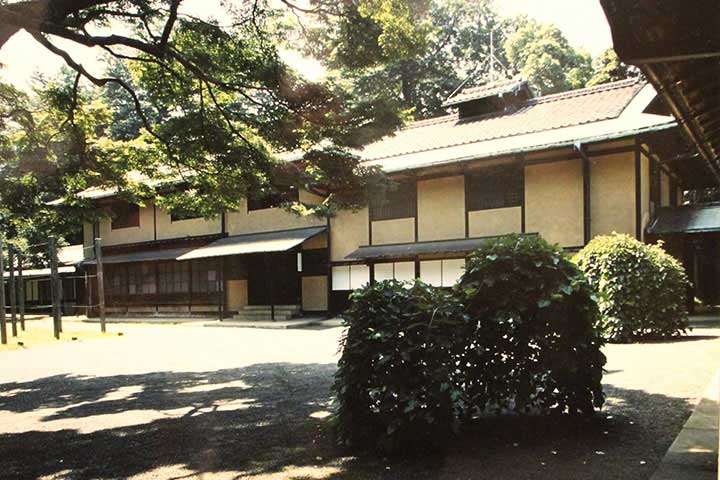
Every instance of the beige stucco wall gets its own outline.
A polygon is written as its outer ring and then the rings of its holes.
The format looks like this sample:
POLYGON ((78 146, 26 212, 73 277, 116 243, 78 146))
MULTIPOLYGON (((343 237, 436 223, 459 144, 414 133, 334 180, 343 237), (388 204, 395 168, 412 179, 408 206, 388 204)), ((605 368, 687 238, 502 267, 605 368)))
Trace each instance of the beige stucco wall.
POLYGON ((139 208, 139 226, 113 230, 111 227, 111 220, 108 218, 102 219, 99 223, 99 234, 102 239, 102 244, 105 246, 150 241, 154 240, 154 229, 153 206, 148 204, 139 208))
POLYGON ((303 243, 302 249, 306 250, 327 248, 327 234, 323 233, 316 236, 310 239, 303 243))
POLYGON ((378 221, 372 221, 372 244, 376 245, 413 242, 415 239, 415 218, 404 218, 378 221))
POLYGON ((368 209, 367 207, 355 212, 350 210, 344 210, 337 212, 335 216, 331 219, 330 239, 331 253, 330 255, 331 261, 343 261, 347 255, 354 251, 360 246, 369 244, 368 221, 368 209))
POLYGON ((237 311, 248 304, 248 280, 230 280, 226 282, 226 295, 227 309, 230 311, 237 311))
MULTIPOLYGON (((463 176, 454 176, 421 181, 417 182, 418 234, 419 241, 441 240, 461 238, 465 237, 465 192, 463 176)), ((375 242, 375 230, 372 238, 375 242)))
POLYGON ((670 178, 665 172, 661 172, 661 206, 670 206, 670 194, 671 196, 670 187, 670 178))
POLYGON ((190 236, 197 236, 221 233, 221 218, 219 215, 213 218, 208 219, 200 218, 195 218, 177 221, 171 221, 171 215, 166 211, 159 208, 156 210, 157 232, 157 238, 160 240, 165 239, 189 237, 190 236))
MULTIPOLYGON (((94 240, 93 237, 93 227, 92 223, 88 222, 83 222, 83 243, 84 247, 88 247, 92 245, 94 240)), ((83 258, 92 258, 93 254, 91 249, 85 248, 83 252, 83 258)))
POLYGON ((620 233, 625 233, 634 236, 636 228, 635 209, 635 152, 629 152, 600 157, 592 157, 590 174, 591 188, 591 236, 610 234, 614 231, 620 233))
POLYGON ((468 232, 470 237, 481 237, 499 235, 511 233, 520 233, 522 229, 522 207, 509 207, 496 209, 473 211, 468 212, 468 232))
POLYGON ((300 217, 281 208, 273 208, 251 211, 247 212, 247 202, 243 200, 239 211, 228 212, 226 218, 226 223, 228 234, 233 235, 291 229, 312 226, 321 226, 326 224, 324 219, 313 216, 300 217))
POLYGON ((566 247, 583 245, 583 196, 582 163, 579 159, 528 166, 525 171, 526 232, 539 232, 546 240, 566 247))
POLYGON ((327 276, 310 276, 302 278, 302 309, 305 311, 325 311, 328 309, 327 294, 327 276))

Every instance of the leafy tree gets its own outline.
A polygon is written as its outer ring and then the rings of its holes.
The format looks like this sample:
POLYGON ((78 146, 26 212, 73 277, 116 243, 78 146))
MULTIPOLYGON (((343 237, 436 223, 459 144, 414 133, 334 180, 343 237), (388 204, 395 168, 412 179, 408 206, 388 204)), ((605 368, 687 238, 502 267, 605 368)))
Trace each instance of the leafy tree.
POLYGON ((513 21, 514 32, 510 34, 504 44, 505 53, 511 64, 522 76, 526 78, 539 93, 544 95, 579 88, 585 85, 592 74, 591 59, 590 55, 573 48, 557 26, 550 24, 545 24, 526 17, 522 16, 513 21))
MULTIPOLYGON (((324 63, 332 71, 336 71, 343 77, 351 80, 355 89, 380 91, 410 111, 415 118, 426 118, 446 113, 441 104, 464 79, 483 79, 489 71, 488 56, 493 32, 495 45, 502 45, 507 26, 495 13, 489 0, 462 1, 458 0, 433 0, 411 10, 405 17, 415 17, 416 28, 402 38, 409 39, 402 47, 396 46, 390 47, 382 41, 384 28, 376 16, 363 16, 365 10, 349 2, 338 2, 338 10, 326 14, 324 21, 305 37, 310 40, 309 52, 324 63), (336 17, 354 20, 348 24, 344 20, 336 21, 336 17)), ((503 49, 497 48, 496 55, 504 62, 503 49)))
POLYGON ((613 48, 608 48, 599 54, 592 62, 593 72, 592 76, 586 85, 587 87, 638 77, 641 73, 636 67, 630 66, 620 61, 613 48))
MULTIPOLYGON (((0 47, 16 30, 25 29, 45 48, 62 58, 75 75, 69 90, 63 90, 65 104, 72 106, 65 114, 73 116, 82 87, 88 83, 104 91, 115 121, 104 123, 106 135, 99 135, 96 142, 77 142, 78 155, 97 160, 72 177, 71 191, 82 185, 116 186, 126 192, 134 189, 122 176, 105 174, 135 169, 147 177, 182 184, 187 195, 169 195, 158 200, 170 209, 185 207, 190 203, 208 216, 227 208, 235 208, 243 197, 285 187, 274 182, 294 172, 293 184, 311 183, 314 178, 329 177, 310 157, 290 168, 283 159, 283 152, 321 150, 323 145, 334 145, 329 154, 337 156, 341 151, 356 168, 342 170, 352 175, 356 192, 363 189, 367 182, 349 149, 378 138, 398 127, 404 118, 397 102, 387 102, 383 94, 372 89, 350 92, 342 82, 311 83, 301 78, 281 60, 278 50, 281 13, 264 0, 260 0, 227 6, 227 25, 186 15, 180 9, 182 0, 33 0, 0 5, 0 47), (96 76, 55 43, 56 37, 100 50, 116 60, 105 76, 96 76)), ((413 34, 414 23, 402 18, 412 10, 404 1, 367 1, 360 10, 380 26, 377 43, 386 51, 406 52, 419 34, 413 34)), ((287 1, 282 3, 284 10, 298 11, 303 9, 287 1)))

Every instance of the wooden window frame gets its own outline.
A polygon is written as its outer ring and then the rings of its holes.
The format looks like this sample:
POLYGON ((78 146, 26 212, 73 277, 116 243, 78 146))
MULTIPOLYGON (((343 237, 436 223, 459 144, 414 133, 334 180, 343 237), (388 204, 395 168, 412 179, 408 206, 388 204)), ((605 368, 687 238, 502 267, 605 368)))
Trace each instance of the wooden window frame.
POLYGON ((510 165, 512 166, 489 167, 481 171, 466 174, 467 187, 466 192, 467 211, 474 211, 491 210, 505 208, 522 207, 525 186, 524 169, 519 165, 510 165))
POLYGON ((282 203, 298 201, 299 199, 299 190, 295 187, 289 187, 280 191, 276 191, 260 197, 247 197, 247 212, 281 207, 282 203))
POLYGON ((399 182, 396 186, 381 193, 371 195, 369 208, 370 214, 371 221, 391 220, 416 217, 417 210, 417 186, 416 182, 399 182))
POLYGON ((140 227, 140 209, 139 205, 131 203, 127 203, 123 204, 119 204, 112 207, 112 211, 114 216, 111 221, 111 229, 116 230, 128 228, 135 228, 140 227))

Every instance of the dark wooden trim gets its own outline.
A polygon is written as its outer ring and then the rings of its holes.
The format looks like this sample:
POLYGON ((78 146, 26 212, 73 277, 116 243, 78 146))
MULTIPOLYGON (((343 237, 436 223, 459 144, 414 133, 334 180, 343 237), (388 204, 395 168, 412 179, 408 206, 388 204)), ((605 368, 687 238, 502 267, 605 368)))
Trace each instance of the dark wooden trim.
POLYGON ((420 261, 419 257, 415 257, 414 260, 415 279, 421 278, 420 277, 420 261))
POLYGON ((370 205, 368 203, 367 211, 368 209, 368 245, 372 245, 373 243, 372 227, 373 227, 372 209, 370 205))
POLYGON ((585 245, 589 243, 592 237, 591 222, 592 222, 591 215, 591 170, 590 159, 585 152, 585 146, 579 143, 576 147, 582 159, 583 185, 583 220, 584 242, 585 245))
POLYGON ((332 298, 332 283, 333 279, 332 268, 332 240, 331 218, 327 217, 326 221, 327 227, 326 233, 327 237, 327 250, 328 254, 327 263, 327 279, 326 290, 327 300, 326 298, 327 308, 328 312, 334 312, 332 298))
POLYGON ((635 154, 635 205, 636 227, 636 239, 641 240, 642 238, 642 164, 641 151, 638 144, 636 145, 635 154))
POLYGON ((369 265, 368 263, 369 273, 369 282, 371 285, 375 283, 375 265, 374 263, 370 263, 369 265))
POLYGON ((464 194, 464 207, 465 229, 465 238, 469 238, 469 213, 468 202, 469 198, 468 185, 468 174, 463 172, 464 194))
POLYGON ((156 242, 158 238, 157 231, 157 208, 155 203, 153 201, 153 221, 154 239, 156 242))
POLYGON ((419 229, 418 206, 419 197, 418 190, 418 181, 414 179, 415 191, 414 213, 414 241, 417 242, 419 241, 419 229))
POLYGON ((526 233, 526 168, 526 160, 524 154, 519 154, 518 159, 521 170, 523 187, 521 193, 521 233, 526 233))

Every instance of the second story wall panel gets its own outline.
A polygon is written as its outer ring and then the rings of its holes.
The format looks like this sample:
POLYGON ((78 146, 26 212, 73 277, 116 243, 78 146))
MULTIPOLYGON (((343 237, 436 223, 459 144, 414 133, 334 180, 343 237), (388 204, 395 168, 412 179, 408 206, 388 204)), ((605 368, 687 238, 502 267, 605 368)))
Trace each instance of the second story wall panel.
POLYGON ((421 181, 417 185, 418 221, 418 241, 424 241, 441 240, 463 238, 465 234, 465 219, 464 176, 452 176, 421 181))

